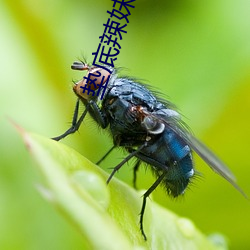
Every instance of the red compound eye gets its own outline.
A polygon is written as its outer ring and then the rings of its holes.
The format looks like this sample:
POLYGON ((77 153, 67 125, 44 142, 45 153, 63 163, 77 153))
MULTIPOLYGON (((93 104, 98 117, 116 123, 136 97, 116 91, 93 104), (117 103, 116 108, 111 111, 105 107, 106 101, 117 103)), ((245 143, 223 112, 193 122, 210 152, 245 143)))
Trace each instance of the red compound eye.
POLYGON ((72 69, 77 70, 88 70, 88 72, 84 78, 78 82, 76 84, 73 88, 73 89, 76 94, 77 95, 87 100, 88 98, 89 100, 89 96, 88 92, 84 92, 84 94, 82 89, 87 85, 90 85, 87 87, 94 91, 98 89, 98 84, 100 85, 102 82, 102 85, 106 83, 107 80, 110 75, 110 72, 102 68, 96 67, 91 67, 87 64, 80 62, 74 62, 71 67, 72 69), (91 84, 91 80, 95 80, 95 84, 91 84), (88 81, 87 83, 87 79, 89 79, 88 81), (103 78, 104 76, 104 80, 103 78))

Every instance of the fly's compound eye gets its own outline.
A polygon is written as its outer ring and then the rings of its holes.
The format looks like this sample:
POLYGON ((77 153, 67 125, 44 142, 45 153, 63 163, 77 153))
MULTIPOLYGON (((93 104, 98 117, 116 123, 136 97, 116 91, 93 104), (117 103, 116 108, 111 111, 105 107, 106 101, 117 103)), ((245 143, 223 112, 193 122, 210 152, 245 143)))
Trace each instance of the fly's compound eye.
POLYGON ((74 62, 71 67, 72 69, 77 70, 88 70, 87 74, 82 80, 78 82, 74 85, 73 89, 77 96, 79 96, 87 100, 89 99, 89 95, 90 93, 93 97, 95 95, 95 91, 101 86, 102 87, 108 80, 110 76, 111 75, 109 71, 102 68, 96 67, 89 67, 88 65, 81 62, 74 62))
POLYGON ((153 117, 148 116, 146 117, 145 117, 142 123, 142 124, 146 129, 149 133, 154 134, 160 134, 164 131, 165 127, 166 126, 162 123, 153 118, 153 117))

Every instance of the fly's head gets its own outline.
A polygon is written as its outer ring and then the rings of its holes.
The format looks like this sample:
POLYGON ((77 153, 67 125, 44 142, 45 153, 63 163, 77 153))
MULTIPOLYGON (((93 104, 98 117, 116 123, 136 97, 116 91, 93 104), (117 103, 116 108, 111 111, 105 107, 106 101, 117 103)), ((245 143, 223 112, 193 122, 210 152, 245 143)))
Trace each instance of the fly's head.
POLYGON ((88 64, 81 62, 74 62, 71 67, 72 69, 77 70, 86 70, 87 72, 86 76, 81 80, 74 84, 73 90, 77 96, 81 99, 85 101, 89 100, 94 94, 101 84, 104 85, 111 74, 109 71, 99 67, 93 66, 89 66, 88 64))

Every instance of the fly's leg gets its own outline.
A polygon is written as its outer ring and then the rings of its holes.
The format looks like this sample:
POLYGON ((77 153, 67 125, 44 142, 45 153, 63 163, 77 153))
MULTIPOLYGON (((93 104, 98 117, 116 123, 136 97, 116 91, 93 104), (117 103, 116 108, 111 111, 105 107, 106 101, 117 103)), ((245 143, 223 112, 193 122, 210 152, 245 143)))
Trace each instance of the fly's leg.
POLYGON ((135 165, 133 169, 133 186, 136 190, 137 188, 136 186, 137 172, 141 163, 141 161, 139 160, 137 160, 135 165))
POLYGON ((71 127, 64 133, 62 135, 52 138, 54 140, 58 141, 75 132, 78 130, 82 122, 88 111, 88 105, 82 114, 78 121, 77 122, 78 117, 79 107, 79 98, 76 103, 71 127))
POLYGON ((100 109, 96 102, 95 102, 92 100, 91 99, 88 103, 89 107, 89 110, 88 110, 93 119, 100 125, 103 129, 107 127, 108 124, 106 116, 100 109))
POLYGON ((151 194, 162 181, 166 174, 166 172, 165 172, 161 175, 160 175, 150 188, 144 193, 143 197, 143 201, 141 210, 140 215, 140 229, 142 234, 144 238, 144 240, 147 240, 146 234, 145 234, 143 226, 143 219, 146 205, 146 201, 147 197, 151 194))
POLYGON ((95 164, 98 165, 111 153, 116 146, 114 145, 101 159, 95 164))
POLYGON ((90 112, 93 118, 100 124, 102 128, 105 128, 107 125, 106 118, 99 108, 97 104, 93 101, 92 100, 90 101, 86 104, 86 108, 80 117, 78 121, 77 119, 78 119, 79 106, 80 100, 78 99, 76 103, 71 127, 64 133, 61 135, 57 137, 51 138, 54 140, 58 141, 64 138, 70 134, 75 133, 79 128, 87 113, 88 112, 90 112))
POLYGON ((139 152, 146 146, 147 146, 147 143, 144 143, 144 144, 140 146, 137 150, 135 150, 131 153, 120 163, 114 168, 107 181, 107 185, 108 184, 116 172, 127 162, 139 152))

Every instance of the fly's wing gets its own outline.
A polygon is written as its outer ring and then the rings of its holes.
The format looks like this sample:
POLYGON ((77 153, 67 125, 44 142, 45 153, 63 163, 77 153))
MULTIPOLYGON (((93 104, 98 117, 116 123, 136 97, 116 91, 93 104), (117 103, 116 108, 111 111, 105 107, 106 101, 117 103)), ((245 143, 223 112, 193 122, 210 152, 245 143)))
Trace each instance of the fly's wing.
POLYGON ((214 171, 220 175, 235 187, 241 194, 247 198, 248 198, 244 192, 242 190, 236 183, 236 179, 234 175, 222 161, 209 149, 201 142, 190 133, 187 128, 183 124, 178 116, 174 115, 170 115, 169 111, 166 111, 164 116, 161 110, 161 112, 157 114, 153 114, 156 119, 157 116, 159 120, 172 130, 183 140, 211 167, 214 171))
POLYGON ((233 174, 225 164, 209 149, 201 142, 196 138, 190 134, 187 134, 184 138, 182 137, 193 150, 210 166, 213 170, 224 178, 236 188, 241 194, 247 198, 248 198, 241 188, 237 185, 235 176, 233 174))

